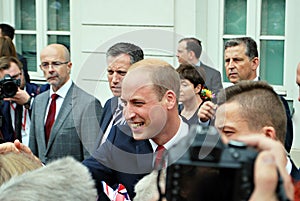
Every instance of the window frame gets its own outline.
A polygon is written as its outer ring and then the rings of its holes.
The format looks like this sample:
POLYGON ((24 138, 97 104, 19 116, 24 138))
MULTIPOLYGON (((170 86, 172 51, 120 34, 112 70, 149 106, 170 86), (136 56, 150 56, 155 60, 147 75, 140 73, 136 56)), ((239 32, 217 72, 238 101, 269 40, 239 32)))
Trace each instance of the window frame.
MULTIPOLYGON (((36 30, 15 30, 15 34, 31 34, 36 36, 36 51, 37 59, 36 57, 37 66, 37 70, 36 72, 32 71, 27 72, 30 74, 31 80, 38 81, 45 81, 42 70, 39 67, 40 59, 39 61, 40 56, 40 52, 44 47, 48 45, 48 36, 52 35, 69 36, 71 37, 71 31, 48 31, 48 21, 47 23, 48 13, 47 4, 48 0, 35 0, 36 8, 35 7, 36 17, 36 30)), ((8 20, 7 20, 11 25, 15 27, 15 0, 13 1, 7 1, 2 4, 5 4, 5 6, 10 8, 10 12, 8 11, 7 13, 3 13, 3 19, 10 19, 8 20)), ((71 24, 71 10, 70 12, 70 21, 69 23, 71 24)), ((71 0, 69 0, 70 7, 70 11, 71 9, 71 0)), ((15 40, 14 38, 14 42, 15 44, 15 40)))
MULTIPOLYGON (((286 85, 287 70, 285 66, 286 66, 286 46, 285 39, 286 41, 287 17, 287 2, 286 0, 285 15, 285 36, 267 35, 261 35, 261 12, 262 0, 246 0, 247 4, 246 35, 228 35, 224 34, 224 16, 225 12, 224 8, 226 0, 222 0, 220 3, 220 8, 221 12, 220 17, 220 35, 223 37, 220 37, 219 46, 220 54, 221 55, 219 62, 222 67, 222 72, 224 68, 224 46, 223 41, 230 38, 248 36, 252 37, 256 41, 259 54, 259 58, 261 59, 260 49, 261 47, 261 40, 280 40, 284 41, 284 58, 283 66, 284 64, 283 71, 284 75, 283 76, 283 85, 272 85, 275 90, 280 94, 285 95, 287 94, 286 85)), ((229 82, 223 82, 224 87, 230 86, 232 84, 229 82)), ((260 75, 260 65, 257 71, 257 75, 260 75)), ((227 76, 224 73, 223 76, 227 76)))

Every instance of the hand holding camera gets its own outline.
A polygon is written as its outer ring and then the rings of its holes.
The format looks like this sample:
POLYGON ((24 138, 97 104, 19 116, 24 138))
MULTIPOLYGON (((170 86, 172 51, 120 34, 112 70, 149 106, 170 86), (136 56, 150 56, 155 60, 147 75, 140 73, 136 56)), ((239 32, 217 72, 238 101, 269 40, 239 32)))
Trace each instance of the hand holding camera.
POLYGON ((167 173, 167 177, 166 194, 167 200, 195 201, 232 200, 230 201, 253 200, 292 200, 294 190, 290 177, 285 169, 286 161, 286 156, 282 145, 278 142, 261 135, 251 135, 247 138, 241 137, 241 141, 230 141, 227 145, 221 141, 220 136, 213 127, 204 127, 198 126, 191 129, 191 133, 196 134, 193 143, 187 152, 175 163, 168 168, 167 173), (258 153, 253 147, 262 152, 258 153), (269 170, 270 174, 266 174, 269 170))
POLYGON ((24 90, 20 89, 21 80, 19 79, 14 79, 8 74, 7 74, 3 77, 5 78, 0 79, 0 100, 13 101, 20 105, 23 105, 27 103, 30 99, 30 95, 24 90))

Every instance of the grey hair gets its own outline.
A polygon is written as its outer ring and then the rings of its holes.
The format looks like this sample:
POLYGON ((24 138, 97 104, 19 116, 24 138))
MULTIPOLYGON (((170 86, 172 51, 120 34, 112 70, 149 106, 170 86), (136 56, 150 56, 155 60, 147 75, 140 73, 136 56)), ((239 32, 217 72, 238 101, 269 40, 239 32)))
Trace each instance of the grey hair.
POLYGON ((33 171, 25 173, 19 176, 15 176, 0 187, 0 201, 37 201, 41 200, 46 201, 50 201, 54 200, 59 201, 71 200, 76 201, 95 201, 97 197, 97 193, 94 182, 87 168, 81 164, 81 163, 70 157, 59 159, 42 168, 37 169, 33 171))
POLYGON ((133 44, 124 42, 119 42, 121 43, 117 43, 112 46, 107 50, 106 57, 110 56, 115 57, 116 57, 122 54, 128 54, 130 57, 130 63, 132 64, 144 59, 144 55, 143 51, 140 47, 133 44))

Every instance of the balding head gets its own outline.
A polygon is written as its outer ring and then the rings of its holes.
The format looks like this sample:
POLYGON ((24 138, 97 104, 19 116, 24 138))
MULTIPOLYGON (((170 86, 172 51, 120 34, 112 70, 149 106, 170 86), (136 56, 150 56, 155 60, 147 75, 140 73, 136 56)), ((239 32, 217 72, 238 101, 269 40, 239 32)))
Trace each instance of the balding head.
POLYGON ((61 87, 70 79, 70 75, 72 64, 70 61, 70 55, 68 50, 64 45, 58 44, 50 44, 42 50, 40 56, 41 64, 40 66, 48 83, 52 86, 53 91, 56 91, 61 87))

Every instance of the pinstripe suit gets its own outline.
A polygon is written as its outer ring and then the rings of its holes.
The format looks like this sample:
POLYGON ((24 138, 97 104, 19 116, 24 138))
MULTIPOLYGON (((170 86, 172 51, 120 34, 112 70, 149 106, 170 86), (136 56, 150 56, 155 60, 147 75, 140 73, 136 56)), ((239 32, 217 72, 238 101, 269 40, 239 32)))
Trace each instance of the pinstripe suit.
POLYGON ((53 125, 50 135, 48 145, 46 148, 45 138, 44 121, 49 99, 49 90, 35 98, 33 105, 30 135, 29 146, 34 154, 41 159, 41 161, 45 164, 52 160, 66 156, 72 156, 79 161, 81 161, 89 156, 92 151, 94 151, 96 138, 99 132, 99 120, 101 115, 102 109, 101 103, 94 97, 85 92, 74 84, 72 84, 62 104, 61 108, 53 125))

